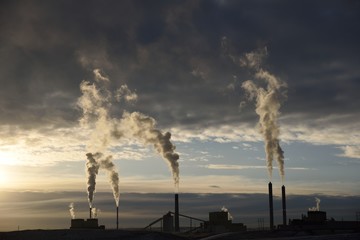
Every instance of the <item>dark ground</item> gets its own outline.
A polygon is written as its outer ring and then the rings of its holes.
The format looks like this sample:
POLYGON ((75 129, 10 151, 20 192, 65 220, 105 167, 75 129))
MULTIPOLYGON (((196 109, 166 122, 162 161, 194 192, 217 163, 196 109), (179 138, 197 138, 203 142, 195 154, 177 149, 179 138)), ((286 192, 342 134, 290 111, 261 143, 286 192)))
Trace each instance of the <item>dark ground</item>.
POLYGON ((228 240, 249 239, 268 240, 279 239, 302 240, 352 240, 360 240, 360 233, 343 233, 332 234, 329 232, 320 232, 316 233, 312 232, 296 231, 253 231, 234 233, 228 233, 213 235, 205 234, 179 235, 168 233, 137 230, 25 230, 27 231, 0 232, 0 240, 82 240, 151 240, 228 240))

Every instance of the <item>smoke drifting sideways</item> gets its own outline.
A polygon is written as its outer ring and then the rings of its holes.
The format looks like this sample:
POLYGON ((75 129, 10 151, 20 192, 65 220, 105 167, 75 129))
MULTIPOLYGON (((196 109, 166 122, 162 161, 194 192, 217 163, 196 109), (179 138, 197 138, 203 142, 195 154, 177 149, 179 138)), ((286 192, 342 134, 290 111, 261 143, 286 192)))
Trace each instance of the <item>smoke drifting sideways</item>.
POLYGON ((285 172, 284 171, 284 153, 279 144, 280 140, 279 139, 280 131, 278 123, 279 111, 282 101, 286 99, 287 95, 286 94, 287 84, 269 72, 261 67, 263 59, 268 55, 266 47, 246 54, 239 59, 240 66, 248 68, 255 71, 254 78, 264 81, 266 87, 256 84, 253 80, 248 80, 242 83, 242 87, 246 92, 248 100, 251 101, 255 100, 256 104, 256 112, 259 117, 259 123, 260 132, 263 136, 265 141, 265 147, 268 173, 270 179, 272 179, 273 161, 274 157, 276 159, 282 181, 284 181, 285 172))
POLYGON ((125 111, 123 115, 121 120, 116 125, 113 135, 115 138, 119 138, 122 136, 126 136, 137 139, 143 142, 145 145, 152 144, 159 154, 161 155, 168 165, 172 173, 174 181, 175 187, 175 191, 178 192, 179 184, 179 162, 178 164, 179 155, 175 151, 176 147, 170 141, 171 137, 171 133, 169 131, 162 135, 161 131, 155 128, 156 124, 155 119, 138 112, 129 113, 125 111))
POLYGON ((135 103, 138 97, 136 93, 131 91, 125 83, 112 93, 109 89, 110 81, 108 77, 104 76, 98 68, 93 71, 96 82, 83 81, 80 85, 80 89, 83 95, 78 99, 78 105, 83 111, 83 116, 80 120, 80 124, 85 128, 92 132, 89 140, 87 144, 87 155, 86 170, 88 182, 88 201, 91 208, 96 184, 96 178, 99 168, 107 170, 115 201, 118 207, 120 194, 119 191, 119 175, 113 162, 111 154, 106 154, 107 150, 115 140, 118 141, 126 138, 139 141, 145 144, 153 144, 158 153, 167 161, 174 176, 175 186, 178 187, 179 179, 179 167, 178 163, 179 155, 174 152, 175 146, 170 142, 171 134, 169 133, 162 134, 161 131, 155 128, 156 122, 154 119, 138 112, 129 113, 125 111, 120 119, 112 118, 110 110, 114 102, 119 102, 123 100, 128 103, 135 103))
POLYGON ((316 204, 317 205, 308 209, 310 211, 320 211, 320 204, 321 200, 319 198, 315 197, 316 204))

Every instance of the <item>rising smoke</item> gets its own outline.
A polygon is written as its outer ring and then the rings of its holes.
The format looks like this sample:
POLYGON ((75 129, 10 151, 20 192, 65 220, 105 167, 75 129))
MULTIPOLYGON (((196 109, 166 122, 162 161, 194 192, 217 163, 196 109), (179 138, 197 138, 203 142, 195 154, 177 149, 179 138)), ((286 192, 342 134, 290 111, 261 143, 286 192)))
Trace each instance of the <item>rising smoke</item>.
POLYGON ((109 179, 109 183, 111 184, 111 189, 112 187, 114 197, 116 204, 117 208, 119 205, 119 200, 120 196, 119 187, 119 175, 117 171, 116 172, 116 167, 112 161, 112 155, 108 156, 103 160, 100 161, 100 167, 107 170, 109 179))
POLYGON ((106 152, 111 143, 114 139, 118 140, 124 138, 136 139, 144 144, 153 144, 158 153, 166 160, 172 171, 175 183, 176 189, 178 189, 179 179, 179 167, 178 163, 179 155, 174 152, 175 146, 170 142, 171 135, 169 132, 162 134, 160 130, 155 129, 156 121, 152 118, 137 112, 132 113, 124 112, 121 119, 110 118, 110 109, 113 103, 123 100, 128 103, 136 102, 138 95, 131 91, 126 84, 121 86, 113 93, 107 89, 110 83, 109 78, 103 75, 98 68, 93 71, 95 78, 95 83, 91 83, 87 81, 83 81, 80 86, 82 94, 78 101, 78 105, 83 111, 83 116, 80 120, 81 125, 91 131, 89 142, 87 144, 87 159, 86 166, 89 206, 92 207, 96 183, 96 178, 99 168, 107 170, 116 205, 118 206, 120 194, 119 189, 119 175, 112 160, 112 156, 106 152))
POLYGON ((276 77, 266 70, 262 69, 261 64, 263 59, 267 54, 267 49, 264 48, 257 51, 245 54, 244 56, 240 58, 239 62, 242 67, 247 67, 255 71, 255 78, 263 81, 266 83, 266 87, 262 87, 251 80, 243 82, 242 87, 246 92, 249 100, 255 100, 256 104, 256 112, 259 117, 259 125, 260 131, 264 138, 268 172, 270 179, 272 178, 273 160, 275 158, 279 167, 279 172, 282 179, 284 180, 284 155, 279 143, 279 137, 280 133, 278 124, 279 110, 281 106, 281 101, 286 98, 286 92, 287 84, 276 77))
POLYGON ((116 169, 116 167, 112 161, 112 157, 111 155, 104 157, 102 153, 97 152, 96 154, 88 153, 86 154, 87 158, 86 168, 88 179, 88 184, 89 206, 92 207, 92 203, 95 190, 96 182, 96 177, 98 173, 99 168, 104 169, 108 172, 109 182, 111 186, 113 193, 115 202, 117 207, 119 204, 119 199, 120 195, 119 186, 119 175, 116 169))
POLYGON ((85 171, 86 169, 87 179, 87 187, 88 197, 89 207, 92 208, 92 205, 95 191, 96 183, 96 177, 98 173, 99 167, 99 165, 95 158, 99 157, 99 153, 98 153, 94 155, 91 153, 87 153, 86 156, 87 156, 87 160, 85 166, 86 166, 85 171))
MULTIPOLYGON (((266 87, 262 87, 251 80, 243 82, 242 87, 247 93, 248 100, 255 100, 256 104, 256 112, 259 116, 259 125, 260 131, 264 138, 267 164, 269 178, 272 179, 273 161, 274 157, 278 163, 280 176, 284 181, 284 155, 279 143, 279 138, 280 132, 278 123, 277 123, 282 100, 286 98, 286 92, 287 84, 266 70, 262 69, 262 63, 264 59, 268 54, 267 48, 261 48, 255 51, 245 54, 239 58, 238 58, 228 38, 225 35, 221 40, 221 44, 222 54, 231 60, 235 64, 249 69, 254 71, 254 77, 266 83, 266 87)), ((246 104, 244 101, 240 103, 240 108, 244 108, 246 104)))
POLYGON ((100 209, 96 208, 92 208, 91 210, 93 219, 94 218, 97 218, 100 212, 101 212, 100 209))
POLYGON ((76 218, 74 204, 73 202, 69 204, 69 211, 72 219, 75 219, 76 218))
POLYGON ((81 125, 91 131, 90 139, 87 144, 87 157, 86 168, 85 168, 87 176, 87 186, 89 206, 92 207, 93 198, 95 192, 96 178, 100 167, 107 169, 115 201, 117 206, 119 201, 119 186, 118 173, 116 172, 115 165, 112 169, 108 168, 111 157, 103 158, 105 152, 110 143, 111 137, 111 126, 109 123, 111 121, 108 115, 109 109, 111 106, 111 92, 107 90, 107 84, 109 84, 109 79, 103 75, 99 69, 95 69, 93 72, 95 77, 95 83, 91 83, 87 81, 83 81, 80 85, 80 89, 82 94, 78 101, 78 105, 83 111, 83 116, 80 120, 81 125), (106 164, 101 164, 102 161, 106 161, 106 164))
POLYGON ((309 211, 320 211, 320 204, 321 200, 319 198, 315 197, 316 205, 316 206, 309 208, 309 211))
POLYGON ((230 213, 228 209, 227 209, 224 205, 221 209, 222 212, 224 212, 228 213, 228 220, 233 220, 233 217, 230 213))

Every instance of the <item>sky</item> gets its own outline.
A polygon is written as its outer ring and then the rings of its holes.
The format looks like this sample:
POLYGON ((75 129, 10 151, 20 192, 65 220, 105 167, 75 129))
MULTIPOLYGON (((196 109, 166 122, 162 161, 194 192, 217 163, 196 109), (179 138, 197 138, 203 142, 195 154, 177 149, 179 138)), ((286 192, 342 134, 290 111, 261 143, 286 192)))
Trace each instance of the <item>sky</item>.
MULTIPOLYGON (((76 201, 87 207, 89 171, 85 171, 86 154, 100 152, 113 164, 111 170, 100 167, 96 182, 93 204, 101 206, 96 194, 113 193, 107 176, 118 177, 121 207, 122 193, 145 194, 158 194, 160 200, 166 194, 174 192, 174 181, 179 177, 178 192, 186 194, 264 194, 267 190, 267 182, 272 181, 277 195, 282 184, 286 184, 288 195, 311 196, 308 204, 312 204, 314 195, 329 197, 359 197, 360 169, 360 99, 358 95, 360 88, 360 27, 360 2, 355 0, 277 1, 192 0, 188 1, 38 1, 0 0, 0 193, 2 200, 22 193, 24 204, 36 193, 54 199, 68 215, 68 204, 76 201)), ((3 200, 0 215, 9 216, 18 208, 8 200, 3 200)), ((355 213, 360 207, 357 203, 352 205, 355 213)))

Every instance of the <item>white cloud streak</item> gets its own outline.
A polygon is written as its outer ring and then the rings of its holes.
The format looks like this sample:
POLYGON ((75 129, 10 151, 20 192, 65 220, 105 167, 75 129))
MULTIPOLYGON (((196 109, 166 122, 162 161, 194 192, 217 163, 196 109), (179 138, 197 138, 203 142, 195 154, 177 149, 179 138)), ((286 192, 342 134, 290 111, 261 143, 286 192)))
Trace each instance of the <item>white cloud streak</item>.
MULTIPOLYGON (((254 169, 264 169, 268 168, 265 166, 247 165, 240 165, 222 164, 210 164, 204 166, 209 169, 224 170, 237 170, 254 169)), ((289 167, 288 170, 315 170, 311 168, 299 167, 289 167)), ((274 168, 276 168, 275 166, 274 168)))

